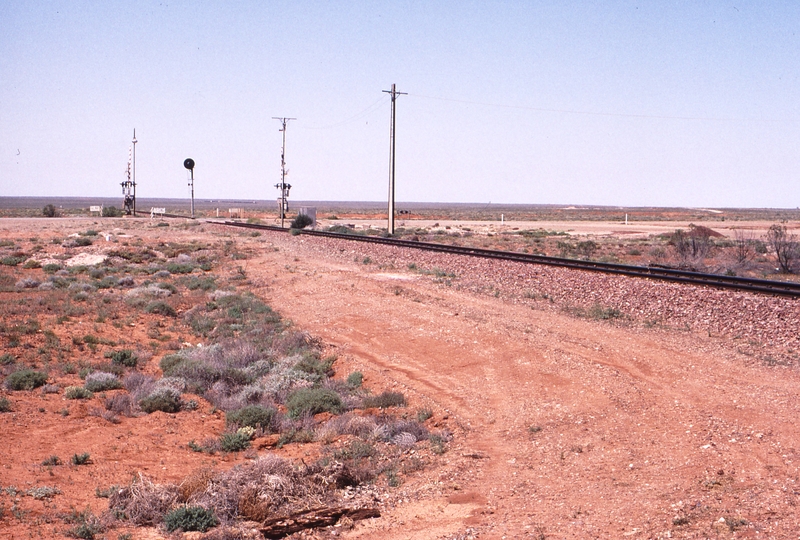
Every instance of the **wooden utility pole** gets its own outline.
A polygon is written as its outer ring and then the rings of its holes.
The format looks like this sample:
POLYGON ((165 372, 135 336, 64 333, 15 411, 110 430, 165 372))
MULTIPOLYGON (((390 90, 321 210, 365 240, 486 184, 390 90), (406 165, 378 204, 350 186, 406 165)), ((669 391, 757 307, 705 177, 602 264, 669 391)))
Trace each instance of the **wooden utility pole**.
POLYGON ((396 91, 396 85, 392 83, 391 90, 384 90, 383 92, 391 94, 391 114, 390 137, 390 157, 389 186, 388 217, 388 234, 393 235, 395 231, 394 219, 395 209, 395 135, 396 113, 396 97, 399 95, 407 95, 407 93, 396 91))

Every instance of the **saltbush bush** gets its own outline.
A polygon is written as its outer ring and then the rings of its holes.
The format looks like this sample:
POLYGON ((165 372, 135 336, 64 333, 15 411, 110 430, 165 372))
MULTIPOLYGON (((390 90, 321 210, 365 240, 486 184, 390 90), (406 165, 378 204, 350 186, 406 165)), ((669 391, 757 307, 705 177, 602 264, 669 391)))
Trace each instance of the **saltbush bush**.
POLYGON ((407 403, 402 393, 386 391, 376 396, 368 396, 363 399, 362 406, 364 408, 387 408, 392 407, 403 406, 407 403))
POLYGON ((180 393, 171 388, 159 388, 149 395, 143 398, 139 401, 139 405, 142 410, 148 414, 156 411, 160 411, 168 413, 175 413, 179 411, 181 407, 180 393))
POLYGON ((350 374, 347 378, 346 383, 352 388, 357 388, 361 386, 363 381, 363 374, 359 371, 355 371, 350 374))
POLYGON ((275 408, 270 408, 259 405, 250 405, 234 411, 230 411, 226 413, 226 423, 230 426, 243 427, 248 426, 257 429, 259 428, 265 431, 270 431, 276 417, 277 412, 275 408))
POLYGON ((185 356, 181 354, 170 354, 164 356, 160 361, 159 365, 161 369, 165 376, 172 371, 173 368, 185 360, 187 360, 185 356))
POLYGON ((32 390, 45 384, 48 377, 46 373, 36 371, 29 369, 25 369, 11 374, 6 378, 5 385, 7 389, 19 391, 20 390, 32 390))
POLYGON ((132 351, 128 349, 123 349, 112 353, 111 358, 112 363, 114 364, 132 368, 136 367, 138 360, 137 355, 132 351))
POLYGON ((337 393, 332 390, 324 388, 302 388, 291 393, 286 401, 289 416, 294 419, 299 418, 307 414, 312 415, 324 412, 330 412, 336 414, 342 413, 343 407, 343 403, 341 398, 337 393))
POLYGON ((144 309, 148 313, 150 313, 167 316, 174 317, 177 315, 175 309, 165 302, 161 301, 155 301, 147 304, 144 309))
POLYGON ((218 520, 212 511, 199 506, 182 506, 166 514, 164 518, 166 528, 170 532, 178 530, 204 532, 218 524, 218 520))
POLYGON ((230 433, 224 433, 220 439, 220 446, 223 451, 228 452, 237 452, 245 449, 250 446, 250 434, 240 431, 230 433))
POLYGON ((70 386, 65 389, 64 397, 67 399, 88 399, 94 396, 93 395, 92 392, 86 388, 78 386, 70 386))
POLYGON ((87 374, 84 387, 91 392, 100 392, 122 388, 122 383, 118 377, 115 374, 99 371, 87 374))

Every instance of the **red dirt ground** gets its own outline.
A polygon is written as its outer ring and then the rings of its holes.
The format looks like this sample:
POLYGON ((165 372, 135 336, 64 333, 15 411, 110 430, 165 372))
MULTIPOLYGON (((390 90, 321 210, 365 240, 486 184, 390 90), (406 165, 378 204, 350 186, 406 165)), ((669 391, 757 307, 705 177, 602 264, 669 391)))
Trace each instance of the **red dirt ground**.
MULTIPOLYGON (((209 225, 182 231, 136 227, 136 234, 149 238, 164 235, 211 239, 225 233, 254 255, 242 262, 256 295, 338 353, 337 373, 361 370, 369 388, 402 390, 416 407, 428 406, 435 412, 431 422, 454 432, 446 453, 422 471, 409 475, 387 500, 381 518, 311 535, 367 539, 398 538, 799 538, 800 524, 800 429, 798 425, 800 377, 796 369, 749 363, 731 341, 707 334, 577 318, 446 287, 429 276, 325 257, 309 247, 315 239, 268 232, 256 239, 209 225)), ((124 419, 116 426, 87 413, 88 405, 64 401, 62 395, 14 392, 14 412, 0 415, 4 446, 0 482, 1 488, 55 485, 65 493, 49 501, 21 500, 22 521, 14 515, 10 495, 1 494, 0 538, 61 538, 66 527, 54 515, 88 507, 98 514, 107 509, 107 499, 96 498, 94 488, 126 483, 141 471, 159 482, 176 482, 200 467, 226 468, 245 459, 241 456, 209 456, 188 451, 185 442, 220 432, 225 420, 203 403, 197 411, 124 419), (90 452, 92 466, 41 467, 42 460, 55 453, 63 459, 77 452, 90 452), (58 414, 69 406, 69 417, 58 414)), ((0 231, 2 237, 48 236, 38 220, 9 220, 0 231)), ((106 534, 107 539, 128 532, 135 538, 164 538, 159 530, 118 528, 106 534)), ((284 451, 297 458, 314 456, 315 446, 289 445, 284 451)), ((146 341, 143 323, 128 333, 130 341, 146 341)))

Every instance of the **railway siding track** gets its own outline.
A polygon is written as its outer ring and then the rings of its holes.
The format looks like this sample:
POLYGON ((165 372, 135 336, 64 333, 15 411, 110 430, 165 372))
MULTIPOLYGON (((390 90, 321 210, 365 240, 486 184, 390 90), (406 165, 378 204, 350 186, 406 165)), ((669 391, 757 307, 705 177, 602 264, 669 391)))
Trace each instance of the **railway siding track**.
MULTIPOLYGON (((300 234, 387 245, 482 258, 552 266, 588 271, 703 286, 796 298, 800 297, 800 284, 788 282, 712 274, 649 266, 638 266, 579 260, 511 252, 398 239, 307 230, 302 230, 300 234)), ((275 226, 226 221, 206 221, 212 224, 288 233, 289 229, 275 226)))

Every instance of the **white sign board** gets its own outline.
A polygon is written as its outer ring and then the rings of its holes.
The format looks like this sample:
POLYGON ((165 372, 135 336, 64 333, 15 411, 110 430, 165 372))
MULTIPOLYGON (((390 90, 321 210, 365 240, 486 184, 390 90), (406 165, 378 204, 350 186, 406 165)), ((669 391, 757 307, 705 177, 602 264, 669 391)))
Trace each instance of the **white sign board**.
POLYGON ((90 212, 101 212, 102 210, 102 206, 98 206, 94 205, 92 206, 90 206, 90 212))
POLYGON ((164 214, 166 210, 166 209, 162 207, 163 208, 152 207, 151 209, 151 213, 156 214, 164 214))

